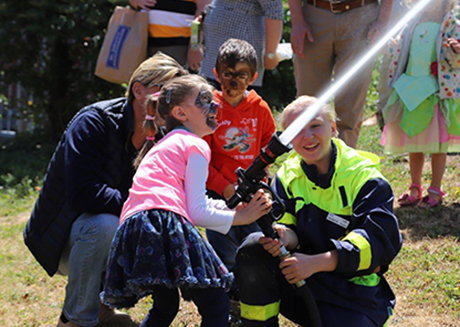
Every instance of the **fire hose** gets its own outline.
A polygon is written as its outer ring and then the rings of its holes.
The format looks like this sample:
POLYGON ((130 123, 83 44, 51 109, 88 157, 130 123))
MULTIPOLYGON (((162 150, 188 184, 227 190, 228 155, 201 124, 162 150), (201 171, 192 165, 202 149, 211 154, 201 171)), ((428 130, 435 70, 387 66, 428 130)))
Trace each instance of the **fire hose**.
MULTIPOLYGON (((291 144, 285 145, 280 141, 279 137, 280 133, 276 132, 272 137, 267 146, 261 150, 260 154, 256 157, 249 167, 245 170, 240 167, 236 170, 237 180, 237 185, 235 189, 235 193, 226 201, 229 208, 234 208, 241 202, 249 202, 256 191, 260 189, 268 190, 275 199, 282 206, 282 202, 276 194, 272 190, 270 186, 262 181, 267 176, 266 167, 276 161, 276 158, 287 152, 289 152, 292 148, 291 144)), ((307 326, 316 327, 321 327, 321 321, 315 300, 304 279, 302 281, 295 283, 296 292, 302 297, 306 306, 310 322, 307 326)), ((274 239, 280 239, 279 235, 272 226, 273 222, 279 219, 282 215, 275 216, 272 211, 270 213, 263 216, 257 220, 257 222, 265 236, 274 239)), ((282 261, 290 257, 291 253, 281 244, 281 251, 278 257, 282 261)))

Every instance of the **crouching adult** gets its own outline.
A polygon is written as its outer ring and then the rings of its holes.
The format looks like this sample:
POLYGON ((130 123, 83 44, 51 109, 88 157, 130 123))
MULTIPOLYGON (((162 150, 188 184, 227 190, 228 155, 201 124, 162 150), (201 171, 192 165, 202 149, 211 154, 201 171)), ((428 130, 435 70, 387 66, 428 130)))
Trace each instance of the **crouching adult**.
MULTIPOLYGON (((397 220, 393 212, 393 194, 390 186, 379 170, 378 157, 370 153, 355 150, 336 138, 335 112, 326 104, 292 141, 294 151, 281 166, 274 182, 274 190, 284 202, 286 210, 279 223, 274 225, 281 240, 266 237, 259 233, 250 235, 239 248, 236 261, 236 280, 240 291, 242 326, 278 326, 278 313, 303 326, 309 326, 309 317, 303 300, 293 286, 305 279, 314 299, 323 327, 347 326, 351 327, 370 326, 383 326, 391 316, 395 303, 395 297, 384 275, 403 244, 397 220), (281 243, 294 254, 284 261, 278 260, 281 243)), ((281 114, 281 125, 285 129, 317 99, 303 95, 289 105, 281 114)))
POLYGON ((24 231, 25 243, 37 260, 51 277, 57 273, 68 276, 62 313, 57 326, 95 326, 100 322, 105 322, 110 325, 119 324, 127 326, 131 320, 128 315, 111 309, 101 304, 99 300, 102 279, 112 239, 118 226, 120 212, 128 194, 134 174, 133 161, 145 140, 142 125, 146 112, 146 97, 160 90, 161 85, 176 76, 188 74, 172 57, 159 53, 143 62, 133 74, 128 85, 127 98, 120 98, 94 103, 80 110, 71 121, 61 138, 48 167, 43 186, 30 218, 24 231))

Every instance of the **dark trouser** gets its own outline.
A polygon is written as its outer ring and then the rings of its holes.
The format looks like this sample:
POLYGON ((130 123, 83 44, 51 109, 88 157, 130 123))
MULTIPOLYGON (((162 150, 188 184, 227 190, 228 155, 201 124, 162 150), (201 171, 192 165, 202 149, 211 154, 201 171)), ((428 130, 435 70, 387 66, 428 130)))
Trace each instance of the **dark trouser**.
POLYGON ((149 46, 148 49, 148 57, 152 56, 159 51, 160 51, 168 55, 173 58, 181 65, 185 67, 187 63, 187 56, 188 46, 186 45, 174 45, 172 46, 149 46))
MULTIPOLYGON (((241 306, 241 315, 244 327, 253 327, 266 326, 275 327, 279 326, 278 319, 278 312, 290 320, 303 326, 308 326, 309 320, 303 298, 296 291, 295 287, 287 282, 279 268, 279 259, 273 257, 258 243, 261 233, 253 233, 246 239, 238 250, 235 269, 236 281, 240 292, 241 306)), ((354 327, 376 327, 375 323, 369 318, 361 313, 344 308, 328 303, 317 302, 317 304, 323 327, 335 327, 339 326, 354 327)))
MULTIPOLYGON (((228 326, 228 319, 230 306, 229 301, 224 289, 220 288, 215 288, 199 289, 189 288, 188 293, 197 307, 199 312, 202 317, 201 327, 228 326)), ((162 286, 155 286, 152 297, 154 302, 152 307, 139 327, 166 327, 170 326, 178 311, 179 307, 180 298, 178 289, 172 289, 162 286)))
MULTIPOLYGON (((236 254, 237 250, 243 239, 252 233, 260 231, 260 228, 256 222, 254 222, 248 225, 238 226, 232 226, 226 235, 210 230, 206 230, 207 239, 214 249, 219 257, 232 273, 234 270, 236 254)), ((238 289, 236 283, 234 283, 228 293, 230 299, 238 301, 239 299, 238 289)), ((216 192, 207 189, 207 194, 210 198, 224 200, 224 198, 216 192)))

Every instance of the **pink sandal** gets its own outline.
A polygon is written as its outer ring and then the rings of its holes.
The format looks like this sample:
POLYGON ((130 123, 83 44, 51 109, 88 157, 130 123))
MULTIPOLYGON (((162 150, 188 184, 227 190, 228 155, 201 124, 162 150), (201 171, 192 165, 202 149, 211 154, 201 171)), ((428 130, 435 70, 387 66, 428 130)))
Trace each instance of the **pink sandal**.
POLYGON ((431 186, 427 190, 429 194, 424 197, 423 196, 422 202, 431 208, 434 208, 442 204, 443 198, 446 194, 446 193, 441 190, 431 186), (439 200, 437 200, 429 195, 430 193, 439 196, 439 200))
POLYGON ((422 201, 422 196, 421 198, 422 193, 422 189, 421 185, 414 183, 412 183, 409 188, 409 190, 413 189, 414 188, 418 190, 418 192, 419 196, 417 198, 409 194, 411 193, 406 193, 400 196, 398 200, 399 205, 403 207, 404 206, 408 206, 417 205, 421 203, 422 201))

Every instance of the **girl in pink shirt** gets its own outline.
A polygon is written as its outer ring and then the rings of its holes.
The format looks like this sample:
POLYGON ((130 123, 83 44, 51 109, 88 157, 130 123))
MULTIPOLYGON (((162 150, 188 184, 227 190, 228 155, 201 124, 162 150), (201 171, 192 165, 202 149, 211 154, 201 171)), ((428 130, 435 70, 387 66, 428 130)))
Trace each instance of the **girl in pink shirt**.
POLYGON ((165 84, 157 98, 150 99, 144 129, 148 139, 135 162, 138 166, 128 198, 123 208, 118 229, 110 251, 104 290, 101 294, 102 301, 111 307, 126 308, 134 306, 140 298, 150 295, 154 298, 153 306, 140 326, 169 326, 177 313, 180 299, 178 288, 186 289, 197 306, 202 318, 202 326, 228 326, 229 302, 224 290, 230 287, 233 276, 194 226, 200 226, 226 234, 231 226, 249 224, 270 211, 270 204, 262 192, 257 193, 249 204, 243 204, 234 211, 228 209, 224 201, 210 199, 205 196, 205 186, 210 158, 210 148, 201 137, 213 133, 216 127, 217 106, 213 101, 212 87, 196 74, 176 78, 165 84), (152 148, 157 129, 155 121, 159 119, 158 114, 166 121, 167 135, 152 148))

